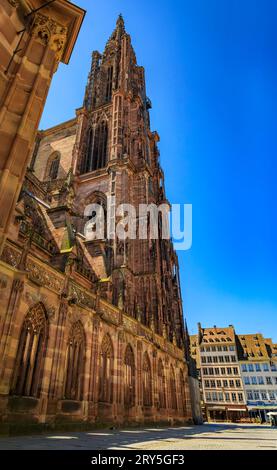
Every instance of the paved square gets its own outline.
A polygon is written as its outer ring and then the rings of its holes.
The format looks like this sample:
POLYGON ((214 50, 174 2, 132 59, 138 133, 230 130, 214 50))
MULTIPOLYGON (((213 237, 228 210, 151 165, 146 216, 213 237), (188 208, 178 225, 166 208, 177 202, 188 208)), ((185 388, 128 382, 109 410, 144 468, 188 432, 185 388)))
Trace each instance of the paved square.
POLYGON ((61 433, 57 432, 45 435, 0 438, 0 449, 23 450, 98 450, 114 449, 127 450, 231 450, 277 450, 277 429, 266 425, 228 424, 205 424, 201 426, 191 426, 163 428, 149 428, 110 430, 83 432, 61 433))

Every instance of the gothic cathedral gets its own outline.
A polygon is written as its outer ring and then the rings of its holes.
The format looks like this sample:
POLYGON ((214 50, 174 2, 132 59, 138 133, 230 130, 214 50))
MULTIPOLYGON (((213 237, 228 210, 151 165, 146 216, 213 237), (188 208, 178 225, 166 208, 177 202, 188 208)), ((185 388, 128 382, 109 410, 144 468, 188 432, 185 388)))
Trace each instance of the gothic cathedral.
POLYGON ((1 304, 0 333, 1 337, 0 404, 1 423, 20 423, 52 426, 135 423, 189 423, 192 418, 188 365, 188 336, 183 318, 177 257, 170 239, 163 239, 159 230, 158 238, 120 240, 117 236, 109 237, 105 225, 103 237, 96 239, 89 236, 90 221, 94 214, 87 209, 98 203, 106 217, 109 208, 110 218, 117 222, 116 205, 129 203, 137 210, 140 204, 167 204, 163 172, 159 162, 158 133, 150 130, 150 101, 146 94, 144 69, 137 64, 130 37, 125 30, 123 18, 119 16, 116 26, 102 54, 94 51, 83 104, 76 112, 76 118, 49 129, 38 132, 32 156, 1 258, 2 272, 0 282, 1 304))

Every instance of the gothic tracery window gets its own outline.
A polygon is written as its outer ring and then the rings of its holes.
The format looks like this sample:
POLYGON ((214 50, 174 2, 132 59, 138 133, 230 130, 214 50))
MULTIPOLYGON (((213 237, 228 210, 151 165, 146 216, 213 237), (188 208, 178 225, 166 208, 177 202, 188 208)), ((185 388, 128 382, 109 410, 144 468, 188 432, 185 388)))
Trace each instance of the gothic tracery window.
POLYGON ((94 170, 105 167, 106 166, 107 154, 108 129, 106 121, 102 121, 97 127, 95 133, 95 138, 93 152, 93 159, 92 170, 94 170))
POLYGON ((165 377, 163 364, 161 358, 158 363, 158 381, 159 401, 159 408, 162 409, 166 408, 166 396, 165 381, 165 377))
POLYGON ((46 179, 53 180, 57 179, 59 170, 60 162, 60 154, 59 152, 55 152, 51 154, 48 160, 46 170, 46 176, 45 174, 46 179))
POLYGON ((87 143, 87 149, 85 157, 83 164, 82 173, 87 173, 91 171, 92 169, 92 164, 93 144, 93 136, 94 132, 92 128, 90 128, 88 132, 87 143))
POLYGON ((171 365, 170 370, 170 392, 171 404, 171 408, 175 410, 177 409, 177 401, 176 386, 175 375, 173 367, 171 365))
POLYGON ((100 354, 99 384, 99 401, 107 403, 112 403, 113 401, 113 347, 112 342, 109 336, 110 335, 106 335, 102 342, 100 354))
POLYGON ((152 393, 151 372, 151 367, 149 357, 147 353, 145 353, 144 356, 143 363, 143 367, 142 371, 143 375, 143 405, 146 406, 151 406, 152 404, 152 393))
POLYGON ((125 352, 124 363, 124 402, 125 406, 130 408, 135 405, 135 360, 133 351, 130 345, 128 345, 125 352))
POLYGON ((106 97, 105 95, 106 102, 108 102, 110 101, 112 97, 112 93, 113 77, 113 66, 109 66, 111 67, 108 67, 107 74, 106 92, 106 97))
POLYGON ((85 359, 85 335, 83 327, 80 321, 76 321, 72 326, 69 335, 67 349, 66 372, 66 378, 65 382, 64 395, 66 399, 73 400, 82 400, 83 386, 84 363, 85 359))
POLYGON ((14 371, 13 383, 11 389, 11 394, 23 396, 28 396, 39 397, 40 393, 43 368, 43 366, 45 355, 48 331, 48 323, 43 305, 39 303, 29 310, 26 316, 22 327, 18 346, 15 366, 14 371))
POLYGON ((83 163, 82 173, 86 173, 100 169, 105 167, 107 163, 108 137, 108 125, 106 120, 101 120, 94 128, 90 128, 88 132, 87 139, 87 148, 85 156, 83 163))

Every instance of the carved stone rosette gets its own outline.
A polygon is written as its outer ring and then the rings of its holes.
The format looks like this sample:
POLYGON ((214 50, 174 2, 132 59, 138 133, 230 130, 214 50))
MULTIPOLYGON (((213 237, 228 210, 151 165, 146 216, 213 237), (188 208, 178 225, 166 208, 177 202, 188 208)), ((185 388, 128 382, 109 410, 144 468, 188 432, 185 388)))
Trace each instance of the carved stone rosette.
POLYGON ((16 268, 18 267, 20 260, 20 252, 16 250, 8 245, 7 244, 4 248, 1 258, 1 260, 13 267, 16 268))

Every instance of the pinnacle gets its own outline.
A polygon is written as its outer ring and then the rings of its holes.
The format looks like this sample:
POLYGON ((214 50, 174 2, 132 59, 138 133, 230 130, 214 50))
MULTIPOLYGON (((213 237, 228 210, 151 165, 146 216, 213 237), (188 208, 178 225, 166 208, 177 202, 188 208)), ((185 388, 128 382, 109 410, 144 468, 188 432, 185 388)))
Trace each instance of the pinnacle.
POLYGON ((116 22, 117 27, 120 26, 124 28, 125 26, 123 17, 121 13, 120 13, 117 20, 117 24, 116 22))
POLYGON ((121 13, 120 13, 117 20, 116 25, 116 29, 119 33, 120 35, 125 32, 125 25, 123 17, 121 13))

